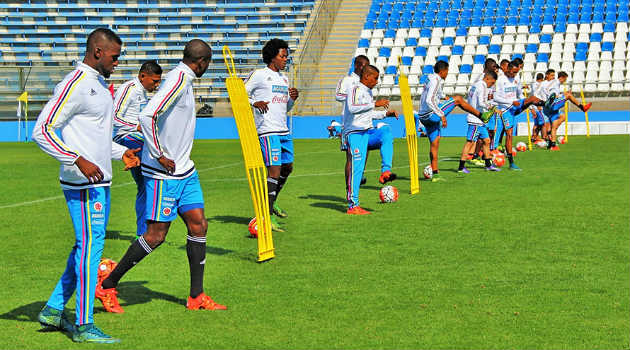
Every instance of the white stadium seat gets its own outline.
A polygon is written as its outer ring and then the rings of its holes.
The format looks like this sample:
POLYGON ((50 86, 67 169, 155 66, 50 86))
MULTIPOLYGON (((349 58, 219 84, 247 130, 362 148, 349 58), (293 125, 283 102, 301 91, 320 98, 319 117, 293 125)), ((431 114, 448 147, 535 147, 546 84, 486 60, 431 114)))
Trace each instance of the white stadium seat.
POLYGON ((394 80, 394 75, 389 74, 385 74, 382 79, 381 81, 381 85, 383 86, 387 86, 394 85, 395 81, 394 80))
POLYGON ((463 56, 457 55, 451 55, 449 61, 449 65, 455 66, 459 66, 461 63, 461 57, 463 56))
POLYGON ((434 65, 436 62, 435 56, 427 56, 425 59, 425 65, 434 65))
POLYGON ((554 30, 553 25, 549 24, 545 24, 547 25, 543 25, 541 32, 543 34, 553 34, 554 32, 554 30))
POLYGON ((620 43, 621 43, 625 44, 627 41, 627 33, 617 32, 615 38, 615 42, 620 43))
POLYGON ((466 40, 466 44, 469 45, 477 45, 478 43, 478 37, 474 36, 467 36, 466 40))
POLYGON ((422 38, 418 38, 418 46, 425 46, 423 47, 429 46, 430 42, 430 39, 425 37, 420 37, 422 38))
POLYGON ((492 35, 492 31, 493 27, 487 26, 482 26, 480 29, 481 36, 482 35, 492 35))
POLYGON ((612 73, 611 81, 614 82, 624 82, 625 78, 624 80, 623 70, 613 70, 612 73))
POLYGON ((436 37, 432 37, 430 43, 431 46, 441 46, 442 40, 441 38, 436 37))
POLYGON ((408 77, 408 81, 410 85, 418 85, 419 83, 419 76, 416 74, 410 74, 408 77))
POLYGON ((384 37, 384 33, 382 29, 374 29, 372 33, 372 38, 382 38, 384 37))
POLYGON ((578 34, 578 29, 577 24, 568 24, 566 29, 566 33, 578 34))
POLYGON ((458 87, 460 85, 465 86, 469 84, 469 74, 459 74, 457 77, 457 83, 458 87))
POLYGON ((527 72, 531 72, 535 70, 534 64, 533 61, 529 61, 525 60, 523 70, 527 72))
POLYGON ((408 30, 404 28, 401 28, 396 31, 396 39, 400 38, 404 39, 403 40, 408 38, 408 30))
POLYGON ((443 92, 446 96, 453 95, 454 93, 454 87, 452 86, 444 86, 443 92))
POLYGON ((526 44, 527 42, 527 35, 525 34, 518 34, 515 40, 515 43, 520 44, 526 44))
POLYGON ((459 95, 465 95, 467 92, 466 86, 462 85, 456 85, 455 87, 454 94, 459 95))
POLYGON ((569 73, 574 71, 573 66, 573 62, 569 60, 563 60, 561 66, 561 70, 569 73))
POLYGON ((550 58, 549 56, 549 61, 552 62, 562 62, 562 57, 561 53, 557 53, 551 53, 550 58))
POLYGON ((514 44, 515 42, 514 36, 512 35, 504 35, 503 38, 503 44, 514 44))
POLYGON ((548 67, 548 69, 552 69, 556 71, 556 72, 560 71, 560 63, 558 62, 551 62, 550 60, 548 67))
POLYGON ((412 28, 409 30, 408 37, 411 38, 419 38, 420 36, 420 32, 418 28, 412 28))
POLYGON ((437 46, 432 46, 427 49, 427 57, 430 56, 434 56, 432 57, 438 56, 439 52, 439 50, 437 46))
POLYGON ((363 29, 361 33, 361 38, 366 39, 370 39, 372 37, 372 33, 371 30, 367 29, 363 29))
MULTIPOLYGON (((464 54, 467 55, 475 55, 476 51, 475 46, 473 45, 466 45, 464 48, 464 54)), ((625 58, 625 53, 622 53, 624 58, 625 58)))
POLYGON ((614 34, 611 32, 604 32, 602 38, 602 42, 613 42, 614 40, 614 34))
POLYGON ((475 74, 479 74, 483 72, 483 64, 474 64, 473 67, 472 72, 473 76, 475 74))
POLYGON ((474 63, 474 61, 472 55, 468 54, 466 54, 462 56, 462 58, 461 63, 464 64, 473 65, 474 63))
POLYGON ((439 28, 437 27, 432 29, 432 38, 436 38, 440 39, 444 36, 442 28, 439 28))
POLYGON ((471 26, 473 27, 469 27, 468 32, 468 36, 480 36, 480 28, 475 26, 471 26))
POLYGON ((543 62, 537 62, 535 67, 535 71, 538 72, 543 72, 547 70, 548 68, 547 63, 543 62))
POLYGON ((454 74, 450 73, 450 69, 449 68, 449 73, 447 76, 445 80, 445 85, 455 85, 457 81, 457 77, 456 79, 457 74, 454 74))
POLYGON ((382 44, 382 47, 393 47, 394 45, 393 39, 391 38, 383 38, 382 44))
POLYGON ((493 35, 491 38, 490 44, 493 45, 501 45, 502 43, 502 36, 500 35, 493 35))
POLYGON ((551 46, 551 51, 552 53, 556 52, 560 53, 563 52, 563 44, 559 42, 553 42, 551 46))
POLYGON ((412 65, 410 68, 409 74, 420 74, 422 73, 422 69, 421 65, 412 65))
POLYGON ((583 42, 588 43, 590 42, 590 38, 588 34, 586 33, 580 33, 577 38, 577 42, 583 42))
POLYGON ((448 27, 444 29, 444 37, 455 37, 456 35, 456 31, 454 27, 448 27))
POLYGON ((513 47, 513 52, 515 53, 524 54, 526 52, 524 44, 515 44, 513 47))
POLYGON ((361 55, 366 55, 367 52, 365 48, 357 48, 355 51, 355 55, 354 55, 355 57, 361 55))
POLYGON ((599 53, 600 52, 590 51, 589 52, 587 57, 587 61, 598 61, 600 60, 599 53))
POLYGON ((621 71, 625 70, 625 65, 623 61, 617 60, 613 62, 612 70, 615 71, 621 71))
POLYGON ((598 80, 600 82, 604 83, 608 83, 611 81, 611 77, 609 69, 608 71, 601 70, 599 73, 598 80))
POLYGON ((396 47, 403 47, 407 44, 405 44, 405 39, 398 37, 396 38, 395 38, 393 46, 396 47))
POLYGON ((365 55, 372 57, 377 57, 378 55, 378 49, 375 47, 370 47, 369 49, 368 47, 367 54, 365 55))
POLYGON ((587 69, 584 61, 576 61, 574 65, 574 71, 578 71, 585 72, 587 69))
POLYGON ((504 54, 512 54, 514 52, 511 44, 503 44, 501 49, 501 53, 504 54))
POLYGON ((553 35, 552 42, 552 43, 556 44, 555 43, 561 44, 565 41, 565 37, 563 33, 557 33, 553 35))
POLYGON ((619 32, 624 33, 628 33, 628 24, 625 22, 620 22, 616 24, 618 25, 617 26, 616 31, 619 32))
POLYGON ((408 57, 412 57, 415 55, 415 51, 414 47, 408 46, 403 48, 402 56, 408 57))
POLYGON ((590 24, 586 23, 582 23, 584 24, 580 24, 579 29, 579 33, 582 34, 590 34, 591 32, 591 28, 590 24))
POLYGON ((532 53, 526 53, 524 57, 524 61, 527 62, 536 62, 536 54, 532 53))
POLYGON ((462 36, 458 36, 455 38, 454 45, 462 46, 465 46, 466 44, 466 37, 462 36))
POLYGON ((541 53, 550 53, 551 51, 550 45, 546 43, 542 43, 539 45, 538 52, 541 53))
POLYGON ((441 46, 439 49, 439 55, 450 56, 451 54, 451 47, 449 46, 441 46))
POLYGON ((370 40, 370 47, 379 49, 382 45, 382 43, 381 39, 377 38, 374 38, 370 40))
POLYGON ((601 44, 598 42, 591 42, 589 46, 589 52, 601 52, 601 44))
POLYGON ((519 25, 517 29, 517 33, 521 34, 525 34, 529 33, 529 31, 528 26, 523 25, 519 25))
POLYGON ((476 55, 488 55, 488 49, 487 45, 478 45, 476 51, 476 55))
POLYGON ((608 51, 603 51, 605 52, 601 52, 600 56, 600 60, 603 61, 612 61, 613 59, 613 57, 612 52, 608 51))
POLYGON ((572 74, 572 78, 573 83, 575 83, 582 84, 584 81, 584 72, 582 71, 577 71, 572 74))
POLYGON ((505 29, 505 34, 517 34, 517 31, 516 26, 506 26, 505 29))
POLYGON ((595 71, 599 70, 599 62, 597 61, 589 61, 587 62, 586 71, 591 71, 591 70, 595 71))
POLYGON ((528 43, 538 44, 539 42, 539 38, 538 34, 529 34, 528 37, 528 43))
POLYGON ((590 29, 590 33, 603 33, 603 24, 601 23, 593 23, 590 29))
POLYGON ((576 34, 572 33, 566 33, 566 35, 564 35, 564 42, 566 47, 566 43, 573 43, 577 42, 577 39, 576 34))
POLYGON ((614 51, 614 54, 613 59, 616 61, 622 61, 626 59, 626 56, 624 51, 614 51))

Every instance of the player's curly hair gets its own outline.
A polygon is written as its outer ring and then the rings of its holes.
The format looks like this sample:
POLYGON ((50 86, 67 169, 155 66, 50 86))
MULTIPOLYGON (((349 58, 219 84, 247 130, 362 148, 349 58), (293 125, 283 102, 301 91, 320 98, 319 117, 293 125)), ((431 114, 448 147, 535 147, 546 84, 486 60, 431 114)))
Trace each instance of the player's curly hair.
POLYGON ((287 42, 281 39, 273 38, 267 42, 264 46, 262 50, 263 62, 268 65, 279 53, 281 49, 289 49, 287 42))

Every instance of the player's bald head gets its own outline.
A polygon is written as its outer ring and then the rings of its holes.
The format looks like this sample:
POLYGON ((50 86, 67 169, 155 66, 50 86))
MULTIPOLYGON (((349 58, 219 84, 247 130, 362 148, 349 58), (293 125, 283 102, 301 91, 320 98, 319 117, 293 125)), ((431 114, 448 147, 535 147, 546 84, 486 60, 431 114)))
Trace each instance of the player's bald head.
POLYGON ((193 39, 188 42, 185 47, 183 53, 183 61, 186 63, 190 63, 195 62, 201 59, 205 59, 209 61, 212 55, 211 49, 209 45, 205 41, 198 39, 193 39))
POLYGON ((87 52, 91 53, 95 52, 97 47, 104 48, 108 48, 112 44, 122 45, 122 41, 119 36, 108 28, 97 28, 89 34, 87 41, 87 52))
POLYGON ((361 73, 361 78, 366 77, 372 75, 376 75, 377 77, 380 73, 377 67, 376 67, 372 65, 366 65, 363 69, 361 73))

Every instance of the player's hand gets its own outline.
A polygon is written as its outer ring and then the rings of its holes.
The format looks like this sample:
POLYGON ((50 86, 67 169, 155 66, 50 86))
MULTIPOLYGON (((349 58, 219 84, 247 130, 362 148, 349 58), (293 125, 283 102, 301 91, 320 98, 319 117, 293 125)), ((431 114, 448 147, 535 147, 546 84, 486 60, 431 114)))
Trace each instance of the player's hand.
POLYGON ((173 160, 166 158, 163 154, 158 160, 161 165, 166 169, 167 173, 172 174, 175 172, 175 164, 173 160))
POLYGON ((103 179, 104 175, 100 168, 96 165, 81 156, 75 160, 75 164, 86 178, 87 178, 90 183, 98 183, 103 179))
POLYGON ((380 99, 375 102, 375 107, 383 107, 387 109, 389 108, 389 100, 385 99, 380 99))
POLYGON ((269 102, 259 101, 257 102, 256 102, 252 105, 260 112, 258 113, 264 114, 268 111, 269 107, 268 106, 269 102))
POLYGON ((446 117, 441 117, 442 123, 442 127, 445 128, 447 127, 447 121, 446 117))
POLYGON ((122 160, 124 162, 125 166, 124 170, 128 170, 132 168, 140 166, 140 161, 139 156, 138 158, 136 154, 141 150, 141 148, 138 148, 134 149, 129 149, 125 151, 123 155, 122 160))
POLYGON ((520 106, 520 102, 517 100, 515 101, 513 101, 512 105, 516 107, 520 106))
POLYGON ((138 124, 136 130, 139 132, 143 131, 141 130, 141 126, 142 125, 138 124))
POLYGON ((397 119, 399 119, 399 113, 395 110, 389 110, 386 112, 386 116, 388 117, 392 117, 392 116, 396 118, 397 119))
POLYGON ((295 88, 289 88, 289 96, 292 100, 296 101, 299 96, 299 91, 295 88))

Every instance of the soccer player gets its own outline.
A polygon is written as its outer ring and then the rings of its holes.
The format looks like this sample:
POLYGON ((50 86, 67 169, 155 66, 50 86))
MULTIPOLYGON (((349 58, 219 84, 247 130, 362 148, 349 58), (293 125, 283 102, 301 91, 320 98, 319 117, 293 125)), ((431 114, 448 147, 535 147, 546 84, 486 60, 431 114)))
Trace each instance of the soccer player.
MULTIPOLYGON (((487 58, 484 63, 484 70, 483 74, 479 75, 473 83, 473 85, 477 83, 483 79, 487 73, 494 72, 498 77, 499 71, 499 66, 493 58, 487 58)), ((485 162, 483 162, 478 158, 483 146, 483 140, 478 138, 474 153, 471 158, 469 154, 472 163, 476 165, 481 166, 485 165, 485 162)), ((490 118, 485 124, 488 133, 491 140, 493 139, 496 128, 496 117, 494 113, 490 118)), ((486 89, 487 94, 486 99, 491 107, 495 106, 493 101, 493 97, 495 86, 494 83, 490 88, 486 89)), ((492 147, 492 142, 490 146, 492 147)))
POLYGON ((379 69, 371 65, 367 65, 362 69, 360 82, 353 85, 350 89, 344 105, 343 141, 345 145, 346 155, 346 169, 350 163, 350 171, 347 184, 347 198, 349 206, 346 214, 355 215, 363 215, 371 213, 359 206, 359 188, 365 165, 365 157, 367 152, 369 137, 368 131, 373 128, 373 119, 382 119, 388 116, 398 117, 398 113, 394 110, 380 111, 374 111, 376 107, 389 107, 389 101, 382 99, 375 102, 372 93, 372 88, 378 83, 379 69))
POLYGON ((342 125, 340 123, 333 119, 330 124, 327 128, 327 129, 329 133, 329 138, 333 138, 340 137, 341 135, 341 129, 342 125))
POLYGON ((493 114, 493 111, 487 111, 484 115, 470 105, 460 96, 453 96, 440 103, 440 100, 446 98, 442 91, 444 80, 448 74, 448 70, 449 66, 447 62, 440 60, 434 66, 434 74, 429 75, 428 79, 420 99, 420 109, 418 113, 421 123, 425 126, 430 145, 430 149, 429 156, 433 173, 432 181, 437 181, 441 180, 438 167, 438 152, 441 133, 441 129, 447 127, 447 121, 446 116, 451 113, 456 106, 467 112, 479 117, 483 120, 487 120, 489 116, 493 114))
POLYGON ((196 38, 186 43, 183 54, 183 61, 167 74, 158 91, 142 111, 139 118, 142 131, 145 136, 141 167, 147 194, 147 204, 145 214, 147 221, 147 231, 133 242, 114 270, 97 285, 96 294, 108 312, 123 313, 118 301, 116 287, 125 273, 160 246, 164 241, 172 221, 181 216, 187 228, 186 250, 190 269, 190 292, 186 305, 187 309, 226 310, 226 307, 213 301, 203 290, 204 269, 206 258, 206 240, 207 222, 205 217, 203 195, 195 165, 190 158, 193 142, 196 120, 193 80, 202 76, 208 68, 211 58, 211 49, 207 43, 196 38))
MULTIPOLYGON (((393 161, 393 137, 390 126, 386 123, 380 122, 368 130, 369 137, 368 144, 368 151, 379 149, 381 157, 381 174, 378 181, 382 184, 395 180, 397 175, 391 172, 393 161)), ((336 94, 336 100, 344 106, 349 92, 352 87, 360 82, 360 76, 363 70, 369 63, 369 59, 363 55, 359 55, 354 60, 354 69, 352 73, 342 78, 337 85, 336 94)), ((345 170, 346 184, 350 175, 350 163, 348 163, 345 170)), ((346 151, 344 141, 341 144, 341 151, 346 151)), ((367 179, 363 176, 360 184, 366 183, 367 179)), ((368 153, 365 156, 367 162, 368 153)))
POLYGON ((497 129, 494 136, 494 145, 493 150, 498 148, 501 132, 505 131, 506 135, 506 149, 507 155, 510 165, 510 170, 520 171, 521 169, 515 164, 512 152, 512 135, 516 117, 532 104, 541 106, 545 103, 534 95, 525 99, 519 98, 522 94, 522 87, 515 78, 519 71, 518 64, 513 61, 509 63, 505 74, 498 77, 493 98, 500 112, 497 123, 497 129))
MULTIPOLYGON (((483 150, 485 166, 487 171, 500 171, 500 169, 494 166, 491 161, 490 147, 490 140, 485 123, 478 117, 469 113, 467 116, 468 127, 467 140, 463 148, 458 170, 459 173, 467 174, 470 172, 465 166, 466 161, 469 153, 473 151, 478 139, 481 139, 483 143, 483 150)), ((497 78, 497 74, 491 70, 484 74, 483 80, 476 82, 470 89, 468 93, 468 103, 474 108, 480 111, 486 112, 495 108, 488 102, 488 91, 495 83, 497 78)))
POLYGON ((139 159, 134 155, 139 149, 131 150, 112 142, 112 129, 113 101, 105 81, 117 66, 122 44, 121 39, 109 29, 99 28, 88 34, 86 54, 82 62, 55 87, 53 96, 41 111, 33 131, 33 139, 43 151, 61 162, 60 181, 75 231, 75 242, 68 258, 66 268, 45 306, 39 314, 38 319, 43 326, 69 332, 74 342, 113 343, 121 341, 106 334, 94 325, 93 309, 98 267, 104 245, 106 229, 110 208, 110 188, 112 176, 111 159, 123 159, 126 169, 139 165, 139 159), (64 313, 64 307, 76 290, 76 328, 69 322, 64 313), (61 137, 57 136, 56 129, 60 131, 61 137))
MULTIPOLYGON (((158 87, 161 80, 162 69, 155 60, 144 62, 137 77, 124 83, 119 87, 114 96, 114 142, 132 149, 142 148, 144 144, 144 138, 141 131, 138 118, 142 109, 146 106, 148 101, 147 92, 152 92, 158 87)), ((131 174, 137 186, 136 202, 135 203, 137 229, 136 233, 140 237, 146 230, 146 221, 144 217, 146 197, 145 187, 142 174, 140 168, 131 168, 131 174)))
POLYGON ((268 41, 264 46, 262 50, 263 61, 268 67, 253 71, 246 80, 245 85, 251 103, 254 108, 254 116, 264 161, 268 171, 267 182, 271 224, 273 231, 284 231, 280 226, 274 216, 287 217, 287 213, 278 206, 276 200, 293 169, 293 142, 287 124, 287 114, 291 109, 299 96, 298 90, 289 86, 288 78, 281 71, 285 69, 289 53, 288 42, 275 38, 268 41))
POLYGON ((499 66, 500 70, 498 73, 498 75, 499 77, 507 72, 510 61, 506 59, 502 59, 500 62, 499 66))
MULTIPOLYGON (((530 107, 534 120, 534 124, 532 132, 531 142, 534 143, 538 140, 540 134, 543 140, 548 140, 548 132, 550 125, 548 117, 542 113, 542 107, 534 106, 530 107)), ((540 97, 538 92, 544 80, 544 76, 541 72, 536 75, 536 80, 530 85, 531 94, 540 97)))
POLYGON ((550 100, 544 107, 543 112, 548 116, 551 123, 551 134, 548 149, 555 151, 560 150, 556 143, 557 139, 557 129, 567 119, 564 114, 560 115, 560 110, 565 106, 567 99, 582 111, 585 112, 591 108, 592 103, 582 104, 576 99, 570 91, 565 92, 561 90, 561 85, 565 83, 568 77, 566 72, 562 71, 558 73, 558 78, 551 80, 549 84, 544 87, 545 94, 550 96, 550 100))

